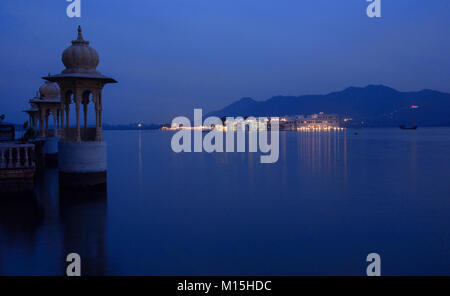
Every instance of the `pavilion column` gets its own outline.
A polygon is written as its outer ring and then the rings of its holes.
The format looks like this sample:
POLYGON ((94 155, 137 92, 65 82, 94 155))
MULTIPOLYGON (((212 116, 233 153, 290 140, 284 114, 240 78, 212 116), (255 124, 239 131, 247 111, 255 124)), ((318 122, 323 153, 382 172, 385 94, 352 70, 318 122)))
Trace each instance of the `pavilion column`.
POLYGON ((58 122, 58 129, 61 129, 62 125, 62 118, 61 118, 63 113, 61 108, 59 106, 57 110, 58 114, 58 118, 57 116, 58 122))
POLYGON ((57 129, 58 131, 57 122, 57 112, 55 108, 53 109, 52 110, 54 132, 53 137, 57 137, 58 136, 57 129))
POLYGON ((96 122, 96 141, 103 141, 102 132, 102 111, 101 92, 99 91, 96 92, 95 102, 96 122))
POLYGON ((34 112, 31 114, 31 128, 36 129, 35 117, 34 112))
POLYGON ((80 111, 81 99, 79 94, 78 91, 75 98, 76 110, 76 141, 79 142, 81 141, 80 122, 80 111))
POLYGON ((67 101, 65 105, 66 119, 66 136, 69 136, 70 138, 70 130, 69 132, 70 124, 70 120, 69 116, 70 112, 70 103, 68 102, 67 101))
POLYGON ((100 103, 99 116, 99 128, 98 133, 99 131, 99 137, 101 141, 103 141, 102 130, 102 107, 100 103))
POLYGON ((60 115, 60 135, 61 139, 64 139, 64 118, 65 120, 64 115, 64 104, 61 104, 60 115))
POLYGON ((48 128, 49 112, 47 111, 50 111, 46 109, 45 112, 45 136, 47 137, 49 133, 47 132, 49 131, 48 128))
POLYGON ((102 128, 102 109, 103 111, 102 103, 102 94, 100 91, 99 96, 99 127, 99 137, 101 141, 103 141, 102 128))
POLYGON ((42 107, 40 110, 40 118, 39 122, 40 130, 40 137, 45 137, 45 126, 44 122, 45 118, 44 113, 45 111, 42 107))
POLYGON ((60 111, 59 106, 56 110, 57 118, 57 131, 59 137, 60 135, 60 131, 61 127, 60 126, 60 111))
POLYGON ((57 127, 58 131, 60 127, 60 120, 59 115, 60 117, 59 110, 60 109, 56 109, 56 113, 57 127))
POLYGON ((83 104, 84 120, 84 140, 86 141, 88 140, 87 127, 87 121, 88 113, 87 115, 88 109, 88 102, 85 102, 84 100, 83 104))

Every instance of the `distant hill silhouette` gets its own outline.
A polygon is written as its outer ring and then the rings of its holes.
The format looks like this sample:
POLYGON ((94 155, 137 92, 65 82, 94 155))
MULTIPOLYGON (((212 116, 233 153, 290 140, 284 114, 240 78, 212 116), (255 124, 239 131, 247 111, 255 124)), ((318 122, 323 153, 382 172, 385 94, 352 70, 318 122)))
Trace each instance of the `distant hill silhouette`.
POLYGON ((366 87, 350 87, 345 90, 324 95, 284 96, 277 96, 264 101, 256 101, 251 98, 244 98, 220 110, 209 113, 207 116, 216 116, 220 117, 229 116, 277 116, 301 114, 306 115, 322 112, 338 114, 342 118, 353 118, 353 122, 362 123, 363 126, 395 126, 401 124, 409 124, 413 121, 421 126, 450 126, 450 94, 427 89, 416 92, 400 92, 392 88, 381 85, 370 85, 366 87), (412 110, 412 105, 420 107, 412 110))

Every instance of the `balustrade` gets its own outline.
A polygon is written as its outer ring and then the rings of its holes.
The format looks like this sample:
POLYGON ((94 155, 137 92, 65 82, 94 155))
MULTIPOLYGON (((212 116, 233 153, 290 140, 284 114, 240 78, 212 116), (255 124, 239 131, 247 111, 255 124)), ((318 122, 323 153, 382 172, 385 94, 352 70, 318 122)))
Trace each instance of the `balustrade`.
POLYGON ((31 144, 24 144, 4 143, 0 143, 0 153, 1 157, 0 162, 0 169, 18 169, 35 168, 35 145, 31 144))

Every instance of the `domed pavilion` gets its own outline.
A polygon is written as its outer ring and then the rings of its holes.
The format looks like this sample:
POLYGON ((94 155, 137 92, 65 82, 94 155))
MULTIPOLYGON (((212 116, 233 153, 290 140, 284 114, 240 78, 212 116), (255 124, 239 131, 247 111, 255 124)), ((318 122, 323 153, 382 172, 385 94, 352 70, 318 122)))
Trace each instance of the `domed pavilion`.
POLYGON ((39 135, 41 138, 54 137, 58 137, 58 133, 61 113, 60 110, 61 106, 60 97, 60 90, 57 83, 46 81, 39 89, 38 95, 29 101, 31 109, 23 111, 29 114, 30 118, 30 127, 37 129, 37 123, 39 123, 39 135), (49 130, 49 125, 48 121, 51 114, 53 118, 53 130, 49 130))
POLYGON ((91 47, 89 41, 84 40, 81 27, 78 27, 78 35, 76 40, 72 41, 72 45, 63 51, 62 60, 65 68, 60 74, 43 77, 46 81, 58 83, 61 95, 60 107, 61 111, 61 139, 58 145, 59 156, 58 162, 61 186, 72 187, 95 185, 106 183, 106 144, 103 139, 102 130, 102 117, 103 103, 102 90, 105 85, 111 83, 117 83, 115 79, 102 75, 97 69, 100 59, 96 50, 91 47), (95 127, 88 127, 88 108, 95 108, 95 127), (70 108, 75 108, 75 126, 70 126, 70 108), (81 110, 84 114, 84 124, 81 128, 81 110))

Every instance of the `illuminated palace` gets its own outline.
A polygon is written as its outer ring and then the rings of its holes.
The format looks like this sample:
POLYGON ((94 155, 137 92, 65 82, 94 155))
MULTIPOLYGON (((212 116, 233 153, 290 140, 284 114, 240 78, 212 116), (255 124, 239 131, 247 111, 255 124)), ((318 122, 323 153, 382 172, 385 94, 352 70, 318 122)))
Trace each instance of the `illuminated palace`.
MULTIPOLYGON (((297 115, 285 116, 278 118, 279 129, 286 131, 294 131, 313 130, 311 131, 341 130, 339 116, 335 114, 325 114, 322 111, 318 114, 314 114, 306 116, 302 115, 297 115)), ((248 127, 248 130, 254 130, 270 128, 271 125, 277 117, 268 118, 248 117, 243 122, 244 126, 248 127)), ((240 125, 236 122, 233 122, 233 130, 238 130, 240 125)), ((227 120, 223 123, 227 126, 227 120)))
POLYGON ((338 115, 334 114, 325 114, 322 112, 306 116, 302 115, 294 115, 279 117, 255 117, 251 116, 244 118, 240 117, 234 118, 223 117, 221 124, 209 126, 184 126, 173 123, 169 126, 163 126, 161 130, 171 130, 190 129, 194 130, 198 129, 203 130, 207 130, 216 129, 226 131, 230 131, 247 130, 251 131, 271 129, 271 125, 277 122, 280 130, 287 131, 320 131, 343 130, 343 127, 340 127, 340 120, 338 115))
POLYGON ((288 116, 282 117, 280 120, 280 129, 287 130, 341 130, 339 116, 335 114, 325 114, 321 112, 318 114, 314 114, 306 116, 302 115, 288 116))

